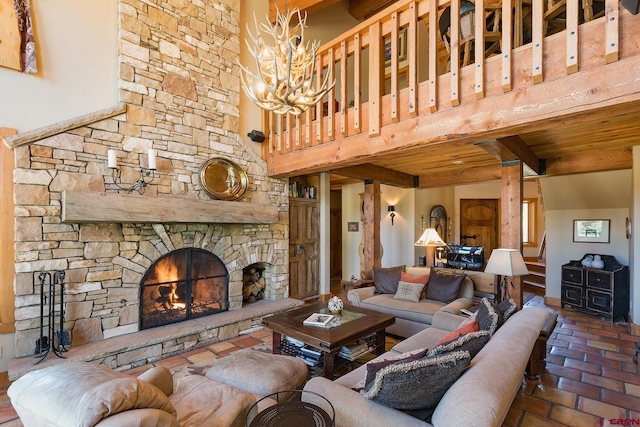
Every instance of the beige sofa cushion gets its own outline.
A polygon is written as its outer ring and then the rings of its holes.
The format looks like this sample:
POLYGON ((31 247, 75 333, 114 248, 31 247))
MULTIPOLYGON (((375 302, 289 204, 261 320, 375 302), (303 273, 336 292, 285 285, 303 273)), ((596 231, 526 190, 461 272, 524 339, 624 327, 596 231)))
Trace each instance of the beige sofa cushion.
POLYGON ((243 426, 247 413, 256 400, 255 395, 199 375, 188 375, 180 380, 175 391, 170 398, 178 413, 178 422, 184 427, 192 426, 197 427, 214 427, 243 426))
POLYGON ((39 420, 39 425, 91 427, 110 416, 133 409, 152 408, 163 411, 175 418, 176 411, 166 395, 153 385, 129 375, 114 371, 103 365, 84 362, 66 362, 28 373, 13 383, 7 392, 20 419, 39 420))
POLYGON ((308 377, 308 367, 301 359, 289 356, 272 354, 249 349, 243 349, 221 359, 205 373, 207 377, 240 389, 262 396, 282 391, 301 389, 308 377))

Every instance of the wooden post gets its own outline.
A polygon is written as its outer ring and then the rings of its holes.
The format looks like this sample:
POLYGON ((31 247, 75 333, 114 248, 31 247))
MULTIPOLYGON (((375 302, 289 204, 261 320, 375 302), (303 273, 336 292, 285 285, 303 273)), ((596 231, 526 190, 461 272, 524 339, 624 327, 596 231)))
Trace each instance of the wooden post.
MULTIPOLYGON (((0 141, 0 334, 14 332, 14 306, 15 300, 13 287, 15 272, 14 237, 15 220, 13 199, 14 195, 13 172, 15 165, 14 152, 0 141)), ((0 127, 0 139, 18 134, 14 129, 0 127)))
MULTIPOLYGON (((522 253, 522 214, 523 192, 523 163, 519 160, 512 161, 502 161, 502 167, 501 214, 501 240, 500 247, 505 248, 517 249, 522 253)), ((510 289, 510 294, 513 299, 519 308, 522 308, 523 302, 522 281, 521 277, 512 277, 514 289, 510 289)))
POLYGON ((380 267, 381 263, 380 236, 381 205, 380 188, 380 181, 376 180, 365 180, 365 188, 363 204, 364 220, 363 230, 364 236, 364 268, 366 279, 373 280, 373 266, 380 267))

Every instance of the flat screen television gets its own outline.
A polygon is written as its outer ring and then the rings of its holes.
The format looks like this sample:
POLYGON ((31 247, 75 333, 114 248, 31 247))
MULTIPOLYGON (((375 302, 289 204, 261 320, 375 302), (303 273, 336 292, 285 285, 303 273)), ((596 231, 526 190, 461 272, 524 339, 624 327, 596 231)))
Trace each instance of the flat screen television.
POLYGON ((448 245, 447 262, 449 267, 453 268, 468 269, 484 269, 484 250, 483 246, 453 245, 448 245))

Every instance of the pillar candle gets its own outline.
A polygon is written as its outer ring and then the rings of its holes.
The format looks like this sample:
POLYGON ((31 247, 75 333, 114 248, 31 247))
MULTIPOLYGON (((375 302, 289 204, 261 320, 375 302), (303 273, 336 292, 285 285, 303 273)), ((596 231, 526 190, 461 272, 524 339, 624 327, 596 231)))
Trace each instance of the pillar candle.
POLYGON ((111 168, 117 168, 117 162, 116 151, 111 149, 109 149, 108 152, 108 167, 111 168))
POLYGON ((148 150, 148 168, 151 170, 156 170, 156 159, 155 150, 151 148, 151 149, 148 150))

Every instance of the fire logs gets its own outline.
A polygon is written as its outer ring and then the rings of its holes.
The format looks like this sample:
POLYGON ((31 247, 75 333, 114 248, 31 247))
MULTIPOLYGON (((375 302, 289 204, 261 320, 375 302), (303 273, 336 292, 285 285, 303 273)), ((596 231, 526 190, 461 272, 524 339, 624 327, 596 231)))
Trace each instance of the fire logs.
POLYGON ((243 282, 243 303, 251 303, 264 298, 264 293, 266 285, 265 280, 262 275, 264 268, 252 268, 244 275, 243 282))

